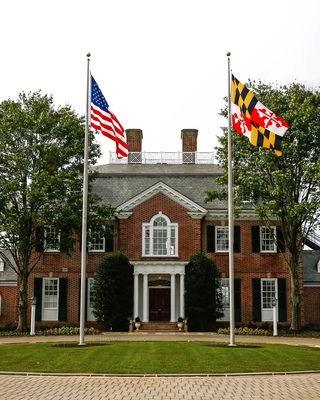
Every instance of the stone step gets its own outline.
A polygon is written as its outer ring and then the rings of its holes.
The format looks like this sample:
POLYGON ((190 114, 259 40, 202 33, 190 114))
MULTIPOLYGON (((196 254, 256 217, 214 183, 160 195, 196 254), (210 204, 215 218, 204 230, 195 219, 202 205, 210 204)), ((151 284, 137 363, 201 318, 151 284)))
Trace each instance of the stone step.
POLYGON ((177 332, 178 330, 177 323, 175 322, 142 322, 140 327, 140 331, 147 332, 177 332))

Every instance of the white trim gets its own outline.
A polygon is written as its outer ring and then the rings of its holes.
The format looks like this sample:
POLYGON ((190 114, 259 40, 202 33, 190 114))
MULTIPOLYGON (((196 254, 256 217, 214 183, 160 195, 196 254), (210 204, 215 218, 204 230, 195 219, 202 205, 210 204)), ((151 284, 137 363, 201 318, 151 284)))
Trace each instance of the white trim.
MULTIPOLYGON (((273 321, 273 307, 265 308, 263 306, 263 282, 270 281, 268 282, 272 281, 275 282, 275 298, 278 299, 278 279, 276 278, 262 278, 260 279, 261 291, 261 321, 273 321)), ((277 322, 279 317, 278 316, 279 307, 277 304, 277 322)))
POLYGON ((43 278, 42 299, 42 321, 58 321, 59 313, 59 291, 60 287, 59 282, 59 278, 43 278), (55 307, 45 307, 45 281, 48 281, 51 280, 57 281, 57 306, 55 307))
POLYGON ((147 257, 178 257, 178 231, 179 231, 178 227, 178 223, 172 223, 169 217, 165 215, 160 212, 152 217, 149 222, 142 223, 142 257, 146 256, 147 257), (166 248, 166 254, 154 254, 153 250, 154 238, 154 224, 155 220, 160 217, 166 220, 167 226, 166 231, 167 229, 166 248), (171 230, 174 229, 175 234, 174 241, 174 254, 171 254, 171 230), (148 255, 146 252, 146 239, 149 239, 149 249, 148 255), (145 234, 148 229, 149 233, 148 238, 145 234))
POLYGON ((276 226, 269 226, 271 227, 264 226, 260 226, 259 233, 260 231, 260 253, 276 253, 277 251, 277 247, 276 243, 277 239, 277 233, 276 226), (269 250, 262 250, 262 230, 264 229, 273 230, 273 239, 272 237, 273 243, 273 250, 267 249, 269 250))

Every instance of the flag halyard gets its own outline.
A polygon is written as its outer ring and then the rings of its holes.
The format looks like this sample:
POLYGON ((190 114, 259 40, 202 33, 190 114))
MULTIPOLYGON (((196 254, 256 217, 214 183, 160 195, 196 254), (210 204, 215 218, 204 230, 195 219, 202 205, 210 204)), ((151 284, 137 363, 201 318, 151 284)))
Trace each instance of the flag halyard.
POLYGON ((98 85, 91 75, 91 126, 95 129, 100 131, 103 135, 116 142, 116 149, 117 157, 120 159, 128 156, 128 146, 125 140, 124 129, 118 120, 115 115, 111 110, 103 94, 98 85))
POLYGON ((254 94, 241 83, 232 74, 232 117, 233 125, 237 132, 242 135, 247 136, 253 145, 272 149, 278 156, 282 155, 281 148, 281 143, 284 135, 289 126, 284 120, 279 117, 258 101, 254 94))

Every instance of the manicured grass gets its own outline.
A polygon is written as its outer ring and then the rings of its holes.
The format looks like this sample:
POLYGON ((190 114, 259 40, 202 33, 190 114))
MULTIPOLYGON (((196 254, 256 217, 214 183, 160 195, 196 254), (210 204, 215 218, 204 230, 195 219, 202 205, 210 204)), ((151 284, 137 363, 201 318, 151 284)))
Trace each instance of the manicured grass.
POLYGON ((304 346, 268 345, 262 344, 262 348, 210 347, 213 343, 195 342, 111 342, 106 346, 66 348, 62 347, 53 347, 52 343, 0 345, 0 371, 68 373, 130 374, 173 374, 214 373, 274 372, 313 370, 320 370, 320 349, 304 346))

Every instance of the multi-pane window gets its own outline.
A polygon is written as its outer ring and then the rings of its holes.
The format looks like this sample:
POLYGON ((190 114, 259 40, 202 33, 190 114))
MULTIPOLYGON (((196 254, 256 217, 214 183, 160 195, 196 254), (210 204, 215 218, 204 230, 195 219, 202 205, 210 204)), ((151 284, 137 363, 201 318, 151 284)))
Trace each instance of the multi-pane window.
POLYGON ((178 223, 172 223, 168 217, 164 215, 161 212, 155 216, 151 219, 150 223, 144 223, 142 229, 143 227, 143 246, 142 251, 143 255, 148 256, 178 256, 178 223))
POLYGON ((59 251, 60 249, 60 233, 56 228, 51 226, 47 226, 45 229, 44 234, 44 240, 45 238, 44 245, 45 251, 59 251))
POLYGON ((221 281, 221 285, 222 301, 224 308, 229 308, 230 306, 230 291, 229 278, 222 278, 221 281))
POLYGON ((276 280, 274 279, 263 279, 261 280, 262 288, 262 308, 263 310, 272 309, 273 307, 273 299, 277 298, 277 293, 276 280))
POLYGON ((56 309, 58 306, 58 279, 44 279, 44 308, 52 308, 56 309))
POLYGON ((229 240, 228 227, 216 227, 216 251, 219 252, 228 251, 229 249, 229 240))
POLYGON ((261 227, 260 231, 261 251, 262 252, 276 252, 276 247, 275 243, 276 235, 276 227, 261 227))
POLYGON ((98 231, 97 230, 95 231, 91 231, 91 240, 89 244, 89 251, 95 252, 100 252, 104 251, 105 247, 105 239, 103 235, 98 231))

